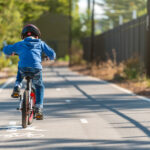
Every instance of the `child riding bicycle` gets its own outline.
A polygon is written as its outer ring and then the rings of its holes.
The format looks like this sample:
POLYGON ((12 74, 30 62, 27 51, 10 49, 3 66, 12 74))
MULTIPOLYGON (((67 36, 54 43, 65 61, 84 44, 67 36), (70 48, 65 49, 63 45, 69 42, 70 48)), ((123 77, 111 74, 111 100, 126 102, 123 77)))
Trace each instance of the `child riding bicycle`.
POLYGON ((36 109, 35 109, 38 116, 42 116, 40 117, 43 118, 43 105, 44 91, 44 87, 42 79, 42 64, 41 66, 42 58, 42 52, 43 52, 51 59, 49 60, 54 60, 56 57, 56 55, 53 49, 48 46, 45 42, 40 39, 41 34, 39 29, 34 25, 32 24, 28 24, 22 29, 21 36, 23 40, 16 43, 12 45, 5 46, 3 49, 3 52, 7 55, 11 55, 14 53, 16 53, 19 57, 18 70, 15 84, 12 95, 11 96, 15 99, 17 94, 19 98, 20 93, 21 85, 23 78, 23 76, 22 76, 24 72, 29 72, 34 73, 33 82, 34 85, 36 90, 36 109))

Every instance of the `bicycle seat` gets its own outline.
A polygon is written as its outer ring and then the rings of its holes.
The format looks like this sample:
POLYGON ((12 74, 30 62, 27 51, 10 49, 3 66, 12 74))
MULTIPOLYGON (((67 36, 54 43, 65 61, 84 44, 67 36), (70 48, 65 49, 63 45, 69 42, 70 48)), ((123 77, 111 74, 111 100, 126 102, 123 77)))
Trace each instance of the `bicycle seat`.
POLYGON ((22 76, 27 79, 33 79, 35 75, 33 72, 23 72, 22 76))

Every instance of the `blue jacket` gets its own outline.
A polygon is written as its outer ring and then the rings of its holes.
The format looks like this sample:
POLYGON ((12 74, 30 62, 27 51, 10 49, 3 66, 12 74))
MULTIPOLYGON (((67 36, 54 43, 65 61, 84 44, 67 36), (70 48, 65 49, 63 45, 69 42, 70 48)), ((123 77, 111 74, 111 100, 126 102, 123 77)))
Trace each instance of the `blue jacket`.
POLYGON ((19 62, 18 67, 20 68, 29 67, 33 68, 42 69, 41 60, 42 62, 42 52, 43 52, 51 59, 49 60, 54 60, 56 56, 56 55, 53 49, 49 47, 46 43, 39 39, 36 39, 31 37, 27 37, 22 41, 16 43, 12 45, 5 46, 3 49, 3 52, 7 55, 12 55, 10 54, 15 53, 19 55, 19 62))

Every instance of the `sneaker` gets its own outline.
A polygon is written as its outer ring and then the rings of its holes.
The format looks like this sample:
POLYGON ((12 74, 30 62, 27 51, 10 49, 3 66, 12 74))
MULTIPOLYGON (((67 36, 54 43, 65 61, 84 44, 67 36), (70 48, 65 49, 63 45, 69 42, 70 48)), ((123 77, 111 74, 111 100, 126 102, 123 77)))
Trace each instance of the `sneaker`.
POLYGON ((11 96, 13 98, 19 98, 20 94, 20 87, 19 86, 15 86, 13 90, 13 92, 11 96))
POLYGON ((43 120, 43 113, 42 108, 35 108, 35 116, 36 120, 43 120))

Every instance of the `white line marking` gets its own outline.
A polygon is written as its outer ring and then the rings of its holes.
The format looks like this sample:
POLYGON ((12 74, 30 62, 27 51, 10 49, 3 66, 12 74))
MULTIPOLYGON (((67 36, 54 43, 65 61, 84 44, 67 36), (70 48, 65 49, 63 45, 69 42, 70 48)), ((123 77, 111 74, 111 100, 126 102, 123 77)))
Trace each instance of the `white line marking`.
POLYGON ((14 81, 15 78, 13 77, 11 78, 10 78, 0 87, 0 91, 1 93, 3 89, 7 87, 10 83, 14 81))
POLYGON ((7 132, 17 132, 17 128, 8 128, 7 132))
POLYGON ((31 132, 27 132, 25 133, 11 133, 3 135, 0 135, 0 137, 7 138, 13 138, 20 137, 33 138, 41 138, 45 136, 42 134, 38 134, 31 132))
POLYGON ((111 83, 109 83, 111 86, 116 88, 119 89, 119 90, 124 92, 128 94, 135 95, 137 94, 135 94, 131 91, 124 88, 123 88, 111 83))
POLYGON ((56 88, 56 91, 61 91, 61 88, 56 88))
POLYGON ((16 121, 10 121, 9 123, 9 127, 8 125, 7 129, 8 127, 7 132, 17 132, 17 130, 23 128, 20 126, 15 125, 17 124, 16 121))
POLYGON ((20 126, 8 126, 7 132, 17 132, 17 131, 22 129, 22 127, 20 126))
POLYGON ((67 103, 71 103, 71 100, 66 100, 67 103))
MULTIPOLYGON (((144 96, 140 96, 136 94, 131 91, 118 86, 119 85, 116 85, 112 83, 108 83, 110 82, 107 83, 114 87, 120 90, 121 91, 126 92, 124 93, 130 94, 138 98, 139 99, 150 102, 150 98, 148 98, 144 96)), ((106 82, 107 82, 107 81, 106 80, 106 82)))
POLYGON ((91 79, 93 79, 99 81, 103 83, 111 86, 117 89, 119 89, 119 90, 124 92, 128 94, 135 95, 137 94, 135 94, 131 91, 127 89, 121 87, 113 83, 103 80, 100 79, 95 77, 87 76, 91 79))
POLYGON ((17 122, 12 121, 8 123, 12 125, 13 126, 9 126, 5 129, 8 129, 5 131, 9 132, 9 134, 1 135, 0 136, 4 137, 5 138, 9 138, 22 137, 33 138, 37 138, 37 137, 41 138, 45 136, 44 134, 39 133, 40 130, 40 132, 43 131, 48 131, 46 130, 37 129, 36 127, 30 126, 24 129, 23 130, 22 126, 13 125, 17 122), (24 131, 23 133, 19 133, 20 131, 24 131), (38 132, 38 135, 37 133, 38 132))
POLYGON ((142 96, 136 95, 137 98, 150 102, 150 99, 146 97, 142 96))
POLYGON ((11 121, 10 120, 9 125, 16 125, 16 121, 11 121))
POLYGON ((46 131, 48 130, 38 129, 34 126, 28 126, 28 127, 23 130, 32 131, 46 131))
POLYGON ((139 99, 150 102, 150 98, 144 96, 140 96, 127 89, 121 87, 113 83, 105 81, 106 80, 102 80, 95 77, 87 76, 91 79, 95 79, 95 80, 103 82, 105 84, 111 85, 113 87, 119 90, 128 94, 132 94, 130 95, 137 97, 139 99))
POLYGON ((81 123, 86 124, 89 122, 85 119, 80 119, 81 123))

